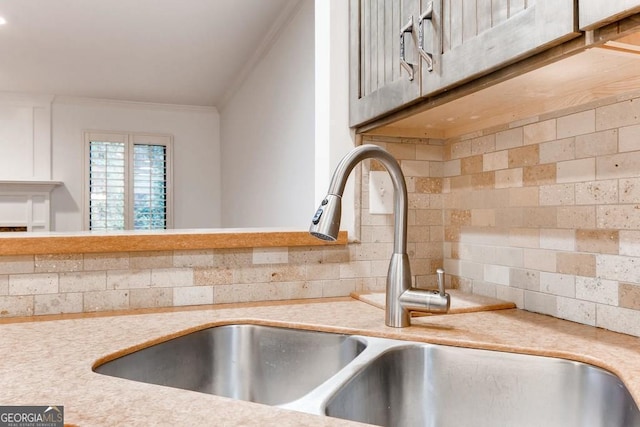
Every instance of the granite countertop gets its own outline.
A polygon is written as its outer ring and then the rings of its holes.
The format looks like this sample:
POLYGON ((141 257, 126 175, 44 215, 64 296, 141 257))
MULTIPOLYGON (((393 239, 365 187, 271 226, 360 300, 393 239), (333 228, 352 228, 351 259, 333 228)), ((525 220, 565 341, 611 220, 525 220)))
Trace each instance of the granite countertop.
POLYGON ((64 405, 66 423, 83 426, 158 425, 215 425, 342 426, 359 424, 338 419, 312 415, 200 393, 135 382, 93 373, 91 367, 97 360, 147 342, 177 335, 186 330, 211 325, 235 323, 254 323, 368 335, 452 345, 562 357, 589 363, 610 370, 623 380, 636 400, 640 401, 640 342, 638 338, 514 309, 416 317, 411 327, 399 329, 384 326, 384 312, 373 305, 351 298, 330 299, 281 302, 136 312, 126 314, 66 315, 37 319, 6 319, 0 322, 0 377, 2 388, 0 401, 2 405, 64 405))

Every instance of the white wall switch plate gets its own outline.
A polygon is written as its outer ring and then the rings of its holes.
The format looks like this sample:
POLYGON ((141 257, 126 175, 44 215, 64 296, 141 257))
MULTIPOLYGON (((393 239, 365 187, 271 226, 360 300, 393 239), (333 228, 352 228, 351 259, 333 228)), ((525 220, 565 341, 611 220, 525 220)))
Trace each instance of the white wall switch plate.
POLYGON ((390 175, 385 171, 369 171, 369 214, 393 214, 394 191, 390 175))

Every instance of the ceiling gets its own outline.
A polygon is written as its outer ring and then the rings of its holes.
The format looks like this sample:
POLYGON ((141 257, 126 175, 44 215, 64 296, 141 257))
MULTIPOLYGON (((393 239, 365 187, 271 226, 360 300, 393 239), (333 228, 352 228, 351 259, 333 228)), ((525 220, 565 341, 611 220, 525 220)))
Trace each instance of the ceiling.
POLYGON ((159 103, 205 106, 220 106, 238 84, 249 67, 265 50, 277 31, 296 9, 297 0, 0 0, 0 14, 8 23, 0 27, 0 91, 32 93, 159 103))

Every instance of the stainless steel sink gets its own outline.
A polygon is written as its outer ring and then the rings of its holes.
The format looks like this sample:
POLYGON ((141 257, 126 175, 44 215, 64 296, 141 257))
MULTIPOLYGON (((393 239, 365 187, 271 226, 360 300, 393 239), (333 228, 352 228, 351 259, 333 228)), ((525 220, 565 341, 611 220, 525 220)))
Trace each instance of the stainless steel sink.
POLYGON ((385 426, 543 426, 547 427, 596 426, 640 426, 640 416, 638 407, 621 381, 609 372, 586 364, 553 358, 431 345, 397 347, 383 353, 355 375, 330 398, 326 406, 326 415, 385 426))
POLYGON ((276 405, 297 399, 328 379, 355 358, 365 347, 364 340, 344 335, 253 325, 230 325, 206 329, 151 346, 111 361, 94 369, 97 373, 143 382, 202 392, 265 404, 276 405))
POLYGON ((640 427, 640 411, 624 384, 613 374, 591 365, 561 359, 427 344, 354 335, 345 335, 253 325, 231 325, 205 329, 140 350, 96 367, 94 371, 107 375, 273 405, 294 410, 386 426, 477 427, 491 426, 640 427))

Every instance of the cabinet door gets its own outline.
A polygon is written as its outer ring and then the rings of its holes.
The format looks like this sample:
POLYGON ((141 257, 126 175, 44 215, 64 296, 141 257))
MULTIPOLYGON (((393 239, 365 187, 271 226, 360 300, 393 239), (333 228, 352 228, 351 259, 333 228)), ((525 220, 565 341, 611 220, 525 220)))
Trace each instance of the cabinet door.
POLYGON ((579 0, 579 25, 581 30, 589 30, 632 14, 640 12, 640 1, 636 0, 579 0))
POLYGON ((362 124, 386 113, 404 106, 419 98, 420 94, 420 78, 419 63, 416 47, 415 31, 407 32, 401 37, 401 30, 408 23, 413 23, 420 0, 350 0, 350 125, 354 126, 362 124), (407 64, 411 64, 414 75, 412 79, 406 68, 401 65, 401 39, 404 39, 404 56, 407 64))
POLYGON ((427 96, 459 84, 524 58, 563 41, 576 37, 574 0, 434 0, 432 19, 424 24, 425 46, 431 46, 434 62, 433 71, 428 71, 424 66, 422 78, 422 95, 427 96))

